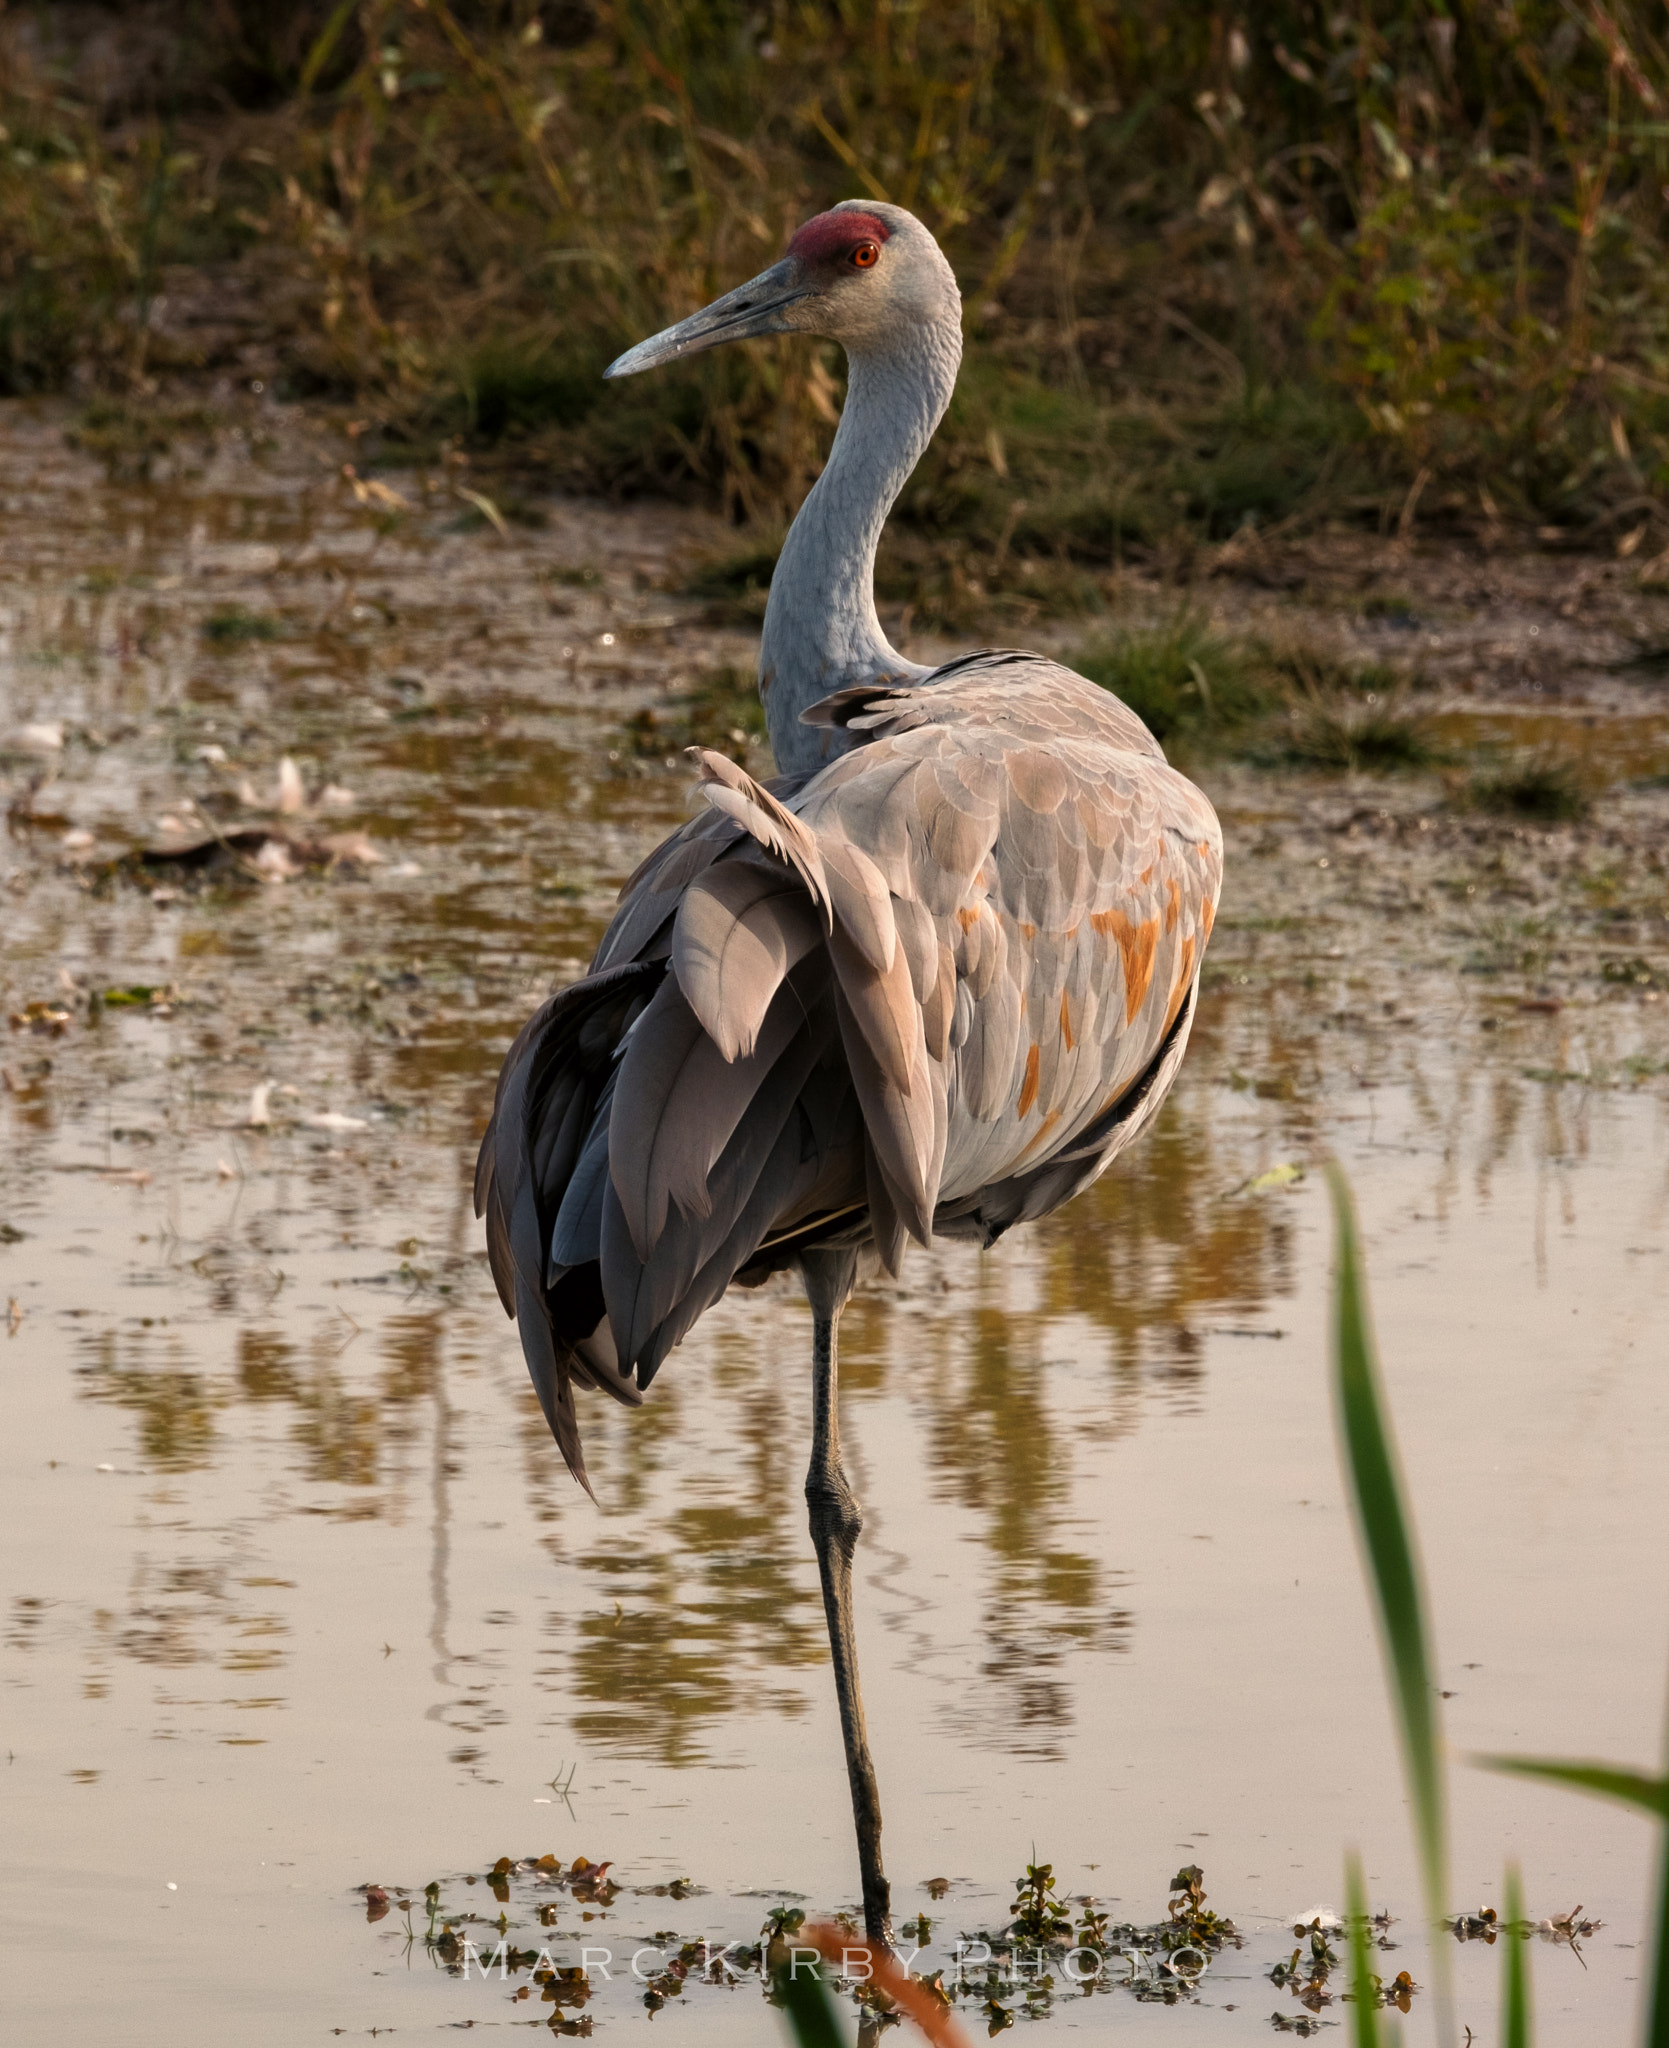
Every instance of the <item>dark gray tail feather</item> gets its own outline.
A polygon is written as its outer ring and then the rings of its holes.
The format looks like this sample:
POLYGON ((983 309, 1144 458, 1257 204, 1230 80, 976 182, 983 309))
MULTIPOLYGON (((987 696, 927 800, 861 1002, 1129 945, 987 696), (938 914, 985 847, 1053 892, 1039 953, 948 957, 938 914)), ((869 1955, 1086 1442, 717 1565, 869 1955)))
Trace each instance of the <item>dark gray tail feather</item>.
MULTIPOLYGON (((489 1261, 504 1310, 515 1318, 533 1383, 552 1433, 574 1478, 591 1495, 573 1401, 574 1345, 591 1331, 559 1328, 545 1278, 552 1226, 600 1097, 605 1094, 619 1040, 648 1002, 665 971, 664 960, 631 964, 586 978, 548 999, 520 1031, 501 1069, 493 1110, 479 1151, 475 1183, 475 1213, 485 1217, 489 1261)), ((582 1368, 578 1376, 594 1383, 597 1375, 582 1368)))
POLYGON ((489 1258, 501 1299, 517 1322, 528 1369, 548 1424, 573 1476, 590 1494, 577 1420, 576 1383, 637 1403, 669 1351, 728 1287, 739 1268, 788 1264, 794 1253, 760 1252, 778 1222, 793 1219, 796 1245, 817 1237, 817 1216, 837 1208, 846 1218, 861 1188, 861 1127, 827 998, 828 964, 820 950, 789 971, 762 1024, 756 1053, 714 1070, 714 1058, 661 957, 588 976, 540 1006, 507 1055, 476 1172, 477 1213, 485 1215, 489 1258), (648 1188, 634 1203, 643 1249, 634 1239, 615 1183, 648 1188), (631 1096, 631 1120, 617 1130, 612 1111, 621 1088, 631 1096))
POLYGON ((570 1473, 591 1499, 596 1500, 585 1466, 573 1395, 573 1379, 567 1347, 558 1344, 546 1302, 517 1276, 514 1312, 528 1369, 546 1419, 570 1473))

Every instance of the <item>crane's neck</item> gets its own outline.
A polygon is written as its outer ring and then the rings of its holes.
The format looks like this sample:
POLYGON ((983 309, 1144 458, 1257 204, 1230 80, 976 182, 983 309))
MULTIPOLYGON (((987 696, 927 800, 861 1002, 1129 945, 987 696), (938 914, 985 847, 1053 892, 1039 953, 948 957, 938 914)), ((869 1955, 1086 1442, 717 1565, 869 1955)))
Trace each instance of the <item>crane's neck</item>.
POLYGON ((873 574, 878 542, 889 510, 925 450, 950 401, 961 354, 960 320, 948 311, 944 320, 914 328, 892 348, 849 350, 849 389, 829 459, 790 529, 773 576, 762 637, 759 686, 778 770, 785 774, 811 772, 852 743, 844 730, 803 726, 800 712, 837 689, 890 677, 908 681, 928 672, 890 647, 875 612, 873 574))

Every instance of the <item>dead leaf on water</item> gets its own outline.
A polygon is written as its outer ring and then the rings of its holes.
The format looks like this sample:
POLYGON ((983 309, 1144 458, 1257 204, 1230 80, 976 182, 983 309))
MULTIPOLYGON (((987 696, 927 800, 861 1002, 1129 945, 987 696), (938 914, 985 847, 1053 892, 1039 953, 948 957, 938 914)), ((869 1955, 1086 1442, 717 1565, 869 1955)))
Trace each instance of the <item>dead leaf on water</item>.
POLYGON ((28 1030, 36 1035, 62 1036, 72 1020, 72 1013, 47 1001, 36 1001, 25 1005, 23 1010, 9 1013, 8 1021, 12 1030, 28 1030))
POLYGON ((320 843, 333 863, 351 863, 361 865, 381 864, 385 857, 377 850, 368 836, 362 832, 327 835, 320 843))
POLYGON ((388 510, 401 511, 410 510, 410 501, 395 489, 374 478, 361 478, 353 464, 343 464, 341 473, 351 487, 357 503, 378 505, 388 510))
POLYGON ((262 880, 274 884, 279 884, 292 878, 301 872, 301 865, 295 860, 288 842, 276 837, 268 837, 255 857, 254 866, 262 880))
POLYGON ((24 724, 10 735, 10 743, 22 750, 43 753, 57 753, 64 746, 64 726, 62 721, 42 721, 24 724))

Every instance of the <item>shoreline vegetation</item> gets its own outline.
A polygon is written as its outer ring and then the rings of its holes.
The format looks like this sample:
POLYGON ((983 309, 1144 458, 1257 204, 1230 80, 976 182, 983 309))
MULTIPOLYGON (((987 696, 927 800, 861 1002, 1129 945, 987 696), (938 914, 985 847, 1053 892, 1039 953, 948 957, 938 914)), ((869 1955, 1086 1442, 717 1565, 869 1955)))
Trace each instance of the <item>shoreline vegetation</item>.
POLYGON ((717 355, 603 395, 597 372, 622 347, 773 261, 793 225, 841 196, 881 195, 918 210, 945 243, 965 292, 968 362, 951 416, 898 506, 881 595, 927 622, 1095 610, 1126 561, 1187 581, 1207 558, 1331 526, 1617 553, 1653 577, 1669 541, 1669 277, 1660 255, 1669 181, 1669 56, 1644 7, 1444 6, 1413 0, 1178 10, 1151 0, 988 0, 981 5, 695 5, 692 0, 313 0, 155 5, 8 10, 0 19, 0 396, 66 390, 82 404, 82 444, 133 470, 250 388, 345 409, 365 460, 390 467, 465 453, 551 487, 704 501, 737 524, 738 550, 708 572, 731 595, 762 594, 784 518, 815 473, 839 410, 840 354, 781 343, 717 355))

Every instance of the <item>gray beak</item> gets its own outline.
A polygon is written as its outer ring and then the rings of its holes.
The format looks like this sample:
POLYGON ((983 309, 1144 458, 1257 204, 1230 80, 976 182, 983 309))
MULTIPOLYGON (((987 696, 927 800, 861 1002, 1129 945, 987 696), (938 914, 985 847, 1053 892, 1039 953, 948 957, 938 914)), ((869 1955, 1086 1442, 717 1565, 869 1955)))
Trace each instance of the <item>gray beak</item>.
POLYGON ((621 355, 602 373, 606 379, 627 376, 693 355, 721 343, 788 331, 782 315, 789 306, 809 295, 813 287, 805 283, 802 265, 795 259, 787 257, 746 284, 716 300, 704 310, 642 342, 621 355))

